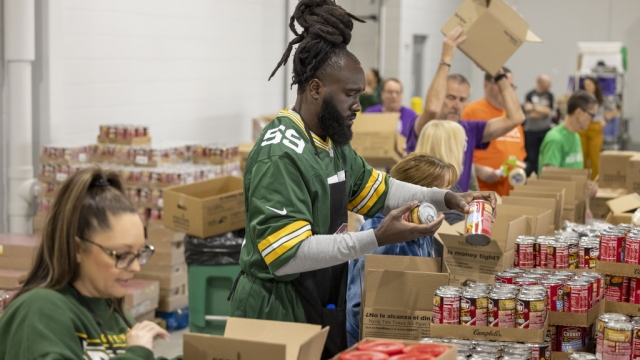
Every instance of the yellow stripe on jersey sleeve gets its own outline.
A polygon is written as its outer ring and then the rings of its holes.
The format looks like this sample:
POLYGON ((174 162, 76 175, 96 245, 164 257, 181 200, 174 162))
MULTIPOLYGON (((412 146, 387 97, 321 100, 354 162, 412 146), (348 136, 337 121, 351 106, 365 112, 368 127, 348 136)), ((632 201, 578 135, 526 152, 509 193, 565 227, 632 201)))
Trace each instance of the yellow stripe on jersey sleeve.
POLYGON ((377 201, 384 192, 386 188, 385 180, 386 174, 382 172, 372 169, 372 173, 365 187, 348 206, 348 210, 362 215, 367 213, 369 210, 377 201))
POLYGON ((299 220, 284 227, 263 240, 258 245, 258 249, 261 253, 267 265, 301 241, 312 235, 311 226, 307 221, 299 220))

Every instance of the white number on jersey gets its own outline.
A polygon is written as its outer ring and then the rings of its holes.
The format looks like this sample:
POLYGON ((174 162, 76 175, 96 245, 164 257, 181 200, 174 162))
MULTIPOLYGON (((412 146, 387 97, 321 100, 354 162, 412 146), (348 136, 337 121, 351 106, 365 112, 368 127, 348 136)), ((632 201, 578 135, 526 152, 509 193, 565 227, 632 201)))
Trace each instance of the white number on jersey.
POLYGON ((298 136, 295 130, 291 129, 286 130, 285 127, 282 125, 277 128, 272 129, 266 132, 261 145, 262 146, 280 143, 282 139, 282 135, 281 131, 286 131, 285 135, 286 139, 281 142, 295 151, 300 154, 302 153, 305 145, 304 141, 298 136))

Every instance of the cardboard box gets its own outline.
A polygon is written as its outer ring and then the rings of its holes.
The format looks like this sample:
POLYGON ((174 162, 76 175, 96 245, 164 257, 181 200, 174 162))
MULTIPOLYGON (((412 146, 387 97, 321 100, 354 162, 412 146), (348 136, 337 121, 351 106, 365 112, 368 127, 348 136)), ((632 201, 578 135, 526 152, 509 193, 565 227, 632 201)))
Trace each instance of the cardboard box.
POLYGON ((610 215, 607 217, 606 221, 615 225, 622 223, 628 224, 632 224, 632 218, 633 214, 640 206, 640 195, 637 193, 630 193, 632 194, 625 195, 612 200, 607 201, 607 205, 608 205, 611 211, 610 215))
POLYGON ((605 219, 610 211, 607 201, 613 200, 621 196, 626 195, 627 191, 626 189, 599 188, 594 198, 590 199, 590 209, 592 213, 594 218, 599 219, 605 219))
POLYGON ((460 285, 465 286, 472 282, 494 283, 494 274, 512 266, 513 268, 515 243, 516 238, 521 235, 527 235, 526 232, 529 220, 523 216, 498 213, 497 218, 492 227, 491 243, 484 247, 475 247, 466 243, 464 233, 464 223, 458 223, 454 227, 444 222, 436 234, 437 238, 445 245, 444 258, 450 273, 449 281, 450 285, 460 285))
POLYGON ((604 311, 609 312, 618 313, 630 316, 640 316, 640 305, 638 304, 625 303, 617 302, 605 301, 605 307, 604 311))
MULTIPOLYGON (((571 353, 567 352, 557 352, 551 351, 550 353, 551 355, 550 360, 568 360, 571 353)), ((594 354, 595 352, 595 340, 591 340, 593 341, 591 342, 581 349, 581 352, 584 352, 594 354)))
POLYGON ((252 138, 254 142, 258 140, 264 128, 279 115, 277 114, 268 114, 270 115, 265 115, 254 117, 252 120, 252 138))
MULTIPOLYGON (((555 229, 561 229, 563 225, 562 221, 562 217, 564 196, 564 190, 557 192, 550 190, 546 191, 540 191, 529 188, 522 187, 518 187, 510 192, 510 197, 514 197, 525 198, 529 199, 533 201, 545 199, 552 199, 555 203, 553 223, 555 229)), ((510 203, 508 200, 506 203, 510 203)))
POLYGON ((542 180, 544 179, 529 179, 527 185, 523 185, 526 187, 533 186, 556 190, 560 188, 565 190, 565 199, 562 207, 572 206, 574 200, 575 201, 584 200, 586 197, 586 193, 578 190, 578 184, 574 181, 542 180))
POLYGON ((627 166, 627 183, 626 190, 630 193, 640 193, 640 156, 637 155, 629 159, 627 166))
POLYGON ((127 285, 128 291, 124 301, 124 306, 130 313, 134 317, 136 317, 156 309, 158 307, 159 299, 159 286, 157 281, 148 281, 137 279, 131 279, 127 285))
POLYGON ((174 289, 186 283, 188 280, 187 272, 186 271, 182 272, 169 275, 164 274, 160 274, 148 272, 141 272, 136 274, 136 278, 155 281, 159 282, 160 289, 174 289))
POLYGON ((165 188, 163 192, 164 204, 164 211, 163 220, 166 227, 192 235, 203 238, 227 232, 241 229, 245 227, 245 213, 243 187, 243 178, 227 176, 198 182, 186 185, 182 185, 165 188))
POLYGON ((175 275, 184 274, 187 272, 187 265, 183 262, 182 264, 166 266, 164 265, 155 265, 148 263, 142 266, 141 267, 141 273, 145 273, 158 275, 168 277, 175 275))
MULTIPOLYGON (((442 343, 437 345, 444 345, 450 347, 450 349, 436 358, 438 360, 456 360, 458 355, 457 348, 455 345, 447 344, 442 343)), ((330 360, 340 360, 340 355, 356 350, 360 343, 377 339, 364 339, 348 349, 338 354, 330 360)), ((421 342, 413 341, 402 341, 403 344, 408 346, 414 344, 418 344, 421 342)))
POLYGON ((27 278, 28 272, 26 271, 12 270, 0 269, 0 289, 12 289, 20 287, 21 283, 27 278))
POLYGON ((35 259, 41 240, 41 236, 29 235, 7 234, 0 234, 0 263, 7 258, 22 258, 35 259))
POLYGON ((586 219, 587 201, 585 200, 582 200, 573 202, 573 206, 563 208, 562 219, 564 221, 568 221, 580 224, 586 223, 586 219))
POLYGON ((158 311, 167 312, 172 312, 179 309, 183 308, 189 305, 188 294, 186 295, 177 295, 166 298, 160 298, 159 303, 157 309, 158 311))
POLYGON ((512 8, 502 0, 465 0, 441 30, 446 37, 456 26, 460 26, 465 30, 466 40, 459 45, 459 49, 475 62, 481 69, 491 74, 496 74, 498 71, 524 42, 541 42, 542 40, 530 31, 528 23, 512 8))
POLYGON ((406 142, 405 138, 397 132, 399 119, 399 113, 359 113, 352 128, 354 134, 351 143, 352 148, 361 156, 366 160, 369 165, 376 168, 389 168, 393 166, 403 158, 405 152, 406 142))
POLYGON ((178 232, 172 229, 165 227, 163 223, 157 224, 157 222, 150 222, 146 228, 146 234, 147 242, 151 245, 158 251, 163 251, 170 250, 174 246, 173 243, 180 242, 184 240, 185 236, 185 232, 178 232))
POLYGON ((542 329, 499 328, 486 326, 442 325, 444 324, 432 324, 432 337, 440 338, 455 339, 480 340, 499 341, 524 342, 529 342, 540 343, 544 342, 546 336, 548 325, 548 317, 542 329))
POLYGON ((374 255, 366 255, 365 259, 364 282, 364 290, 362 297, 360 335, 364 338, 385 338, 407 340, 419 340, 425 337, 429 337, 433 307, 433 295, 436 289, 449 283, 449 276, 446 264, 439 258, 428 258, 404 256, 374 255))
MULTIPOLYGON (((502 203, 506 205, 530 206, 535 208, 548 209, 550 212, 549 226, 555 228, 556 221, 561 219, 560 218, 556 219, 556 208, 557 200, 553 199, 543 198, 531 198, 515 196, 506 196, 502 198, 502 203)), ((547 231, 544 235, 548 234, 549 227, 545 230, 547 231)))
POLYGON ((184 244, 183 240, 178 242, 172 242, 169 250, 161 249, 163 250, 156 250, 153 255, 149 260, 147 264, 149 265, 171 267, 175 265, 179 265, 185 263, 184 249, 184 244))
POLYGON ((160 297, 161 299, 166 298, 168 298, 179 295, 188 295, 188 283, 185 283, 177 287, 170 289, 160 289, 160 297))
POLYGON ((327 326, 323 329, 318 325, 239 318, 230 317, 227 321, 224 336, 189 333, 184 334, 183 341, 183 356, 185 360, 237 359, 248 360, 315 360, 320 359, 329 329, 327 326))
POLYGON ((526 234, 537 237, 546 235, 550 224, 552 220, 551 215, 551 210, 543 208, 535 207, 531 205, 527 206, 519 205, 512 205, 502 203, 504 204, 498 204, 496 208, 497 214, 523 215, 527 220, 526 234))
POLYGON ((549 325, 557 325, 572 326, 587 327, 593 324, 601 314, 605 312, 605 301, 601 300, 589 310, 587 314, 582 314, 566 312, 549 312, 549 325))
POLYGON ((0 257, 0 269, 16 270, 23 271, 29 271, 32 269, 35 259, 23 257, 0 257))
POLYGON ((605 188, 627 188, 627 179, 628 163, 631 158, 639 153, 628 151, 603 151, 600 155, 600 165, 598 179, 599 186, 605 188))
POLYGON ((609 274, 613 275, 633 277, 638 278, 640 277, 640 265, 635 265, 623 263, 618 263, 598 261, 596 263, 596 271, 603 274, 609 274))

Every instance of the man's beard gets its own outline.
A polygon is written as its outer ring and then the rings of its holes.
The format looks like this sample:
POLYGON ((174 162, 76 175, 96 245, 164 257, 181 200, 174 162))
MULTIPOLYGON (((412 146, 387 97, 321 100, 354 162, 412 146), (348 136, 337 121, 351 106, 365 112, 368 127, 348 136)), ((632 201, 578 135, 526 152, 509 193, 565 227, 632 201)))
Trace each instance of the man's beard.
POLYGON ((461 115, 459 111, 453 110, 452 110, 448 112, 442 112, 438 118, 440 120, 445 120, 460 121, 460 119, 461 115))
MULTIPOLYGON (((340 147, 349 144, 353 136, 351 126, 347 125, 347 119, 349 118, 342 115, 335 104, 332 97, 328 96, 323 99, 318 118, 318 124, 323 131, 332 141, 335 145, 340 147)), ((355 112, 352 117, 355 118, 355 112)))

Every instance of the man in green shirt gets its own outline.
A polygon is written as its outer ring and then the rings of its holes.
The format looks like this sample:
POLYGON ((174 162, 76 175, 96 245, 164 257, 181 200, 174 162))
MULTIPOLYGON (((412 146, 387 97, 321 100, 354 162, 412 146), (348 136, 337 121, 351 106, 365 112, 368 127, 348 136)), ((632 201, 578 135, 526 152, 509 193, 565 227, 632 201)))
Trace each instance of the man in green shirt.
POLYGON ((429 189, 398 181, 368 165, 349 145, 353 134, 351 128, 360 109, 359 96, 365 88, 365 76, 359 60, 345 48, 351 38, 352 20, 360 20, 329 0, 300 0, 290 21, 290 27, 297 36, 290 44, 272 75, 287 61, 294 45, 298 44, 293 60, 293 84, 297 85, 297 100, 291 108, 283 110, 276 119, 266 126, 248 157, 245 173, 246 241, 242 248, 240 260, 242 271, 231 294, 231 316, 317 324, 330 327, 322 358, 327 360, 346 347, 346 287, 349 261, 387 244, 403 242, 435 233, 443 221, 443 215, 428 225, 404 222, 400 217, 421 202, 430 202, 440 211, 451 209, 468 213, 468 201, 482 199, 495 203, 495 195, 489 192, 457 194, 439 189, 429 189), (388 214, 378 229, 353 233, 347 233, 347 210, 373 218, 378 212, 388 214), (295 27, 295 20, 303 30, 300 34, 295 27))
POLYGON ((594 96, 584 91, 578 91, 571 96, 568 102, 568 111, 564 122, 550 130, 546 135, 541 146, 539 160, 539 173, 540 175, 545 167, 554 167, 576 169, 582 169, 584 166, 582 149, 580 136, 577 132, 586 130, 598 111, 598 103, 594 96))

